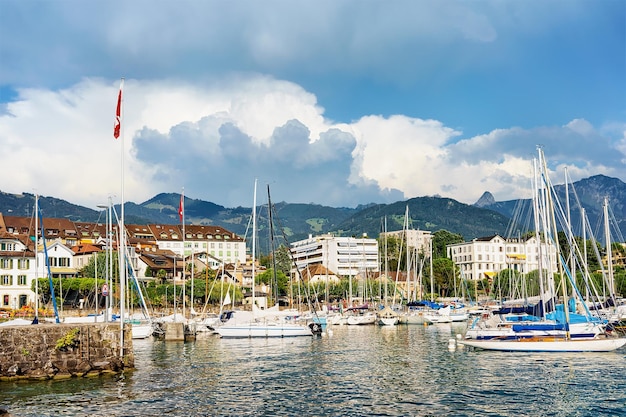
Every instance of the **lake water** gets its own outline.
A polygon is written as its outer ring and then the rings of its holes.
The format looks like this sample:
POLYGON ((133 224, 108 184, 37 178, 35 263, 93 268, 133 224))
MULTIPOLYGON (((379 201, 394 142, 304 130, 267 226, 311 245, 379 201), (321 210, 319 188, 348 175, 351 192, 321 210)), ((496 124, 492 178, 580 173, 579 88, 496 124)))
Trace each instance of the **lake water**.
POLYGON ((448 348, 449 339, 464 331, 464 326, 446 324, 430 326, 348 326, 334 327, 332 334, 320 337, 281 339, 220 339, 214 336, 186 343, 151 340, 134 341, 136 369, 123 375, 60 381, 0 383, 0 408, 6 408, 16 417, 37 416, 386 416, 626 416, 626 350, 609 353, 510 353, 448 348))

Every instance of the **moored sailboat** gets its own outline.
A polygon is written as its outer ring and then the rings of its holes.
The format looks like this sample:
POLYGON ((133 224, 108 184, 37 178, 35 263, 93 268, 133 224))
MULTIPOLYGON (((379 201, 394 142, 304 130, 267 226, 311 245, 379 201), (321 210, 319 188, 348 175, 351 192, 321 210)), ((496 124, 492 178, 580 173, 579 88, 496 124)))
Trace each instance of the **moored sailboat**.
MULTIPOLYGON (((488 350, 538 352, 606 352, 616 350, 626 345, 626 338, 616 337, 604 329, 604 323, 593 317, 584 304, 580 303, 585 310, 585 314, 575 314, 571 307, 576 305, 575 300, 582 301, 576 282, 556 238, 557 233, 556 220, 558 215, 560 220, 565 217, 562 212, 555 209, 560 207, 547 174, 547 169, 543 153, 539 150, 540 175, 535 174, 533 206, 534 210, 536 232, 537 236, 545 240, 546 246, 553 245, 556 249, 559 273, 546 276, 549 288, 555 288, 554 275, 559 276, 562 302, 560 310, 556 309, 551 317, 544 313, 545 305, 541 305, 541 317, 531 316, 536 318, 502 327, 489 337, 479 329, 476 334, 483 337, 470 336, 458 342, 463 345, 488 350), (580 328, 589 330, 589 334, 581 337, 580 328)), ((570 242, 574 241, 569 223, 563 220, 562 227, 570 238, 570 242)), ((557 298, 555 291, 548 291, 549 302, 556 304, 557 298)), ((545 300, 544 292, 541 299, 545 300)), ((493 328, 500 328, 497 324, 493 328)))
POLYGON ((257 338, 311 336, 313 335, 313 328, 306 325, 294 323, 287 320, 284 315, 276 314, 272 314, 278 312, 260 310, 256 308, 255 295, 255 270, 256 248, 256 191, 257 183, 255 179, 252 219, 252 306, 251 312, 236 312, 231 319, 226 322, 215 329, 215 332, 223 338, 257 338), (243 320, 238 319, 243 316, 243 320))

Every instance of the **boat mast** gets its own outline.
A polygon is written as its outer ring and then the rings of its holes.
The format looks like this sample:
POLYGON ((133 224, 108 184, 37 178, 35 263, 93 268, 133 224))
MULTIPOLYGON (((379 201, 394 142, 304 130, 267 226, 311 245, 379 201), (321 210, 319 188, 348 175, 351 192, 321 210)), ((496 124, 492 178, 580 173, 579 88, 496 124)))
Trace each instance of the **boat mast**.
POLYGON ((35 322, 38 323, 39 319, 39 296, 38 273, 38 194, 35 194, 35 251, 34 249, 35 257, 35 322))
POLYGON ((549 214, 550 225, 549 234, 556 247, 557 264, 560 277, 564 311, 566 325, 565 332, 566 339, 570 340, 570 331, 569 326, 570 322, 569 309, 569 299, 565 277, 565 272, 563 269, 563 264, 559 262, 562 258, 561 248, 558 242, 554 203, 553 200, 551 183, 548 176, 547 164, 540 149, 540 154, 542 165, 542 169, 545 185, 546 183, 546 202, 547 214, 549 214))
POLYGON ((609 218, 608 209, 608 198, 605 196, 603 205, 604 217, 605 238, 606 244, 607 261, 608 277, 609 293, 609 297, 613 297, 615 293, 614 290, 614 274, 612 260, 612 250, 610 234, 609 218))
POLYGON ((183 319, 187 318, 186 317, 186 281, 186 252, 185 229, 184 206, 184 186, 181 193, 180 210, 180 218, 182 225, 182 239, 183 243, 182 256, 183 263, 182 274, 182 301, 183 305, 182 310, 183 319))
POLYGON ((252 247, 251 251, 252 269, 252 302, 251 311, 255 312, 254 311, 256 301, 255 298, 255 262, 256 258, 255 254, 256 250, 256 205, 257 179, 255 179, 254 186, 253 204, 252 219, 252 247))

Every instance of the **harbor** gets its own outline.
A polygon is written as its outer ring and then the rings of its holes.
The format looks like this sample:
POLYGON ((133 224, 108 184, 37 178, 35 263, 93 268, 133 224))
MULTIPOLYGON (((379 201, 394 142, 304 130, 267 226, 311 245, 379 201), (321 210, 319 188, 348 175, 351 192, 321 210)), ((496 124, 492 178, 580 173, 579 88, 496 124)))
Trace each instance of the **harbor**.
POLYGON ((446 323, 434 325, 362 326, 336 326, 321 336, 301 338, 226 339, 213 336, 198 338, 195 342, 166 341, 153 338, 133 341, 135 368, 118 375, 23 383, 17 381, 0 383, 0 406, 15 416, 186 416, 221 415, 256 416, 330 415, 425 416, 617 416, 626 414, 626 374, 614 371, 626 367, 624 351, 605 353, 517 353, 476 350, 450 345, 465 329, 465 324, 446 323))

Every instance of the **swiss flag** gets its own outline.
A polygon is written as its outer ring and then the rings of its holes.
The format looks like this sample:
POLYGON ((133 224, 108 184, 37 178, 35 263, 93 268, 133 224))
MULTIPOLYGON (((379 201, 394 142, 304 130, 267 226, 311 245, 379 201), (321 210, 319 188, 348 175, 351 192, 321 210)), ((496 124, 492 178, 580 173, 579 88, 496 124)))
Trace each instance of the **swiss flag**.
POLYGON ((179 206, 178 212, 181 223, 182 223, 183 219, 184 209, 184 196, 181 194, 179 206))
POLYGON ((115 139, 119 138, 120 134, 121 124, 121 108, 122 94, 122 90, 121 87, 119 91, 118 98, 116 112, 116 117, 114 125, 114 133, 113 135, 115 139))

